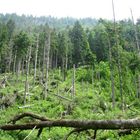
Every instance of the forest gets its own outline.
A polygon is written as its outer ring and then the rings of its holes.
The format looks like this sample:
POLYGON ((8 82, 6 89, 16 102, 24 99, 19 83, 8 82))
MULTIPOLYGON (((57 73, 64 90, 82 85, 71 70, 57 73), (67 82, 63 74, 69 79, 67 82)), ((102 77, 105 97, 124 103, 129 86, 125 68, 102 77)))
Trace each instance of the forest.
POLYGON ((0 14, 0 140, 25 140, 29 139, 34 140, 106 140, 140 140, 140 117, 139 119, 140 96, 140 18, 135 23, 133 18, 116 21, 101 19, 94 19, 90 18, 80 19, 68 18, 41 17, 25 16, 26 15, 19 16, 15 14, 0 14))

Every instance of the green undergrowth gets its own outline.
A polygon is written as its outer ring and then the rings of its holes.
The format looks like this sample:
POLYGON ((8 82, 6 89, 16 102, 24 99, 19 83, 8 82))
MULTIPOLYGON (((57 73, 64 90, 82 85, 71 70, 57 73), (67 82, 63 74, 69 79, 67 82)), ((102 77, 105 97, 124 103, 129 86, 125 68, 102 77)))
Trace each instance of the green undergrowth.
MULTIPOLYGON (((46 100, 42 100, 43 86, 38 82, 34 84, 32 75, 29 77, 30 93, 31 94, 30 99, 27 96, 27 104, 25 105, 30 105, 30 107, 22 108, 23 106, 24 89, 25 85, 25 75, 20 75, 17 82, 17 76, 12 74, 7 74, 7 78, 8 84, 5 88, 1 88, 0 93, 1 96, 9 96, 14 94, 14 91, 17 91, 20 97, 11 105, 7 108, 0 110, 0 125, 5 124, 16 115, 25 112, 30 112, 44 116, 51 119, 62 119, 89 120, 100 120, 123 119, 129 119, 139 117, 140 112, 139 110, 140 104, 139 99, 135 98, 134 86, 130 83, 130 79, 125 82, 130 85, 123 90, 125 101, 125 105, 131 105, 131 109, 125 107, 123 112, 121 106, 121 101, 119 93, 118 83, 116 82, 115 88, 116 100, 116 104, 115 108, 112 108, 112 104, 111 91, 109 67, 108 64, 101 63, 100 66, 96 66, 94 73, 91 68, 87 67, 81 67, 76 69, 75 90, 75 96, 73 97, 71 92, 72 82, 72 69, 67 72, 66 80, 64 82, 62 74, 59 70, 54 70, 49 72, 49 80, 48 87, 49 85, 48 95, 46 100), (70 111, 68 115, 62 116, 63 112, 68 110, 70 106, 70 111), (66 99, 59 98, 58 96, 66 97, 66 99), (100 72, 100 77, 98 77, 98 72, 100 72), (125 89, 127 92, 126 94, 125 89)), ((36 138, 38 131, 36 130, 30 135, 28 139, 33 140, 44 140, 48 139, 55 140, 59 140, 63 139, 65 135, 69 133, 73 129, 69 128, 44 128, 40 138, 36 138)), ((122 136, 120 137, 117 130, 97 130, 97 140, 139 140, 140 134, 139 130, 133 131, 131 135, 122 136)), ((0 130, 0 140, 21 140, 25 138, 31 131, 9 131, 9 132, 0 130)), ((77 134, 72 134, 69 138, 69 140, 75 140, 73 139, 82 140, 86 140, 91 138, 85 131, 77 134)), ((16 123, 24 123, 31 122, 34 120, 26 118, 16 123)), ((94 130, 89 130, 92 135, 94 134, 94 130)), ((5 75, 0 75, 1 80, 5 75)), ((117 75, 115 78, 118 79, 117 75)))

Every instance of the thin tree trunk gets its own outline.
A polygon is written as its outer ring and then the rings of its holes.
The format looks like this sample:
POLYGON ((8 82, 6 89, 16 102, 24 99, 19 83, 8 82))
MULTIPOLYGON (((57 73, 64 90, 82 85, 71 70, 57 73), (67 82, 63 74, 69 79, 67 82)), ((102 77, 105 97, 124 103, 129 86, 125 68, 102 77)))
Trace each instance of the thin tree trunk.
POLYGON ((8 68, 8 72, 12 71, 11 70, 12 57, 12 51, 13 47, 12 44, 12 40, 10 40, 9 46, 10 50, 9 57, 8 68))
POLYGON ((18 75, 20 75, 21 67, 21 60, 19 60, 18 63, 18 71, 17 69, 18 75))
POLYGON ((43 64, 42 75, 42 79, 44 82, 45 76, 45 61, 46 49, 45 44, 44 46, 43 59, 43 64))
POLYGON ((38 54, 38 49, 39 47, 38 42, 39 36, 37 34, 37 41, 35 53, 35 59, 34 72, 34 83, 35 85, 36 75, 36 70, 37 66, 38 54))
MULTIPOLYGON (((25 87, 24 100, 24 106, 26 103, 26 98, 27 94, 29 94, 29 80, 28 82, 29 70, 30 63, 31 53, 31 46, 29 46, 29 49, 26 61, 26 76, 25 87)), ((30 99, 30 95, 27 96, 29 96, 29 101, 30 99)))
POLYGON ((48 95, 48 78, 49 74, 48 76, 49 66, 49 61, 50 47, 50 31, 46 41, 46 74, 45 87, 44 94, 44 98, 45 100, 48 95))
POLYGON ((57 69, 58 57, 57 52, 56 50, 56 54, 55 63, 55 68, 57 69))
POLYGON ((62 59, 62 69, 63 81, 65 81, 65 61, 63 57, 62 59))
POLYGON ((92 82, 93 92, 94 94, 94 70, 92 65, 92 82))
POLYGON ((24 67, 25 65, 24 64, 25 62, 23 58, 22 60, 22 74, 24 74, 24 67))
POLYGON ((74 98, 75 94, 75 63, 73 66, 73 72, 72 85, 72 95, 74 98))
POLYGON ((14 59, 13 66, 13 72, 15 75, 16 69, 16 55, 17 51, 15 51, 14 59))
POLYGON ((17 71, 16 69, 16 77, 17 75, 16 80, 17 83, 19 78, 21 67, 21 59, 18 59, 17 68, 16 67, 17 71))
POLYGON ((68 62, 68 55, 66 50, 65 64, 65 69, 67 72, 68 62))
POLYGON ((0 75, 2 72, 1 61, 2 60, 1 55, 0 53, 0 75))
POLYGON ((114 28, 115 40, 117 48, 117 55, 118 59, 117 57, 118 63, 117 61, 118 65, 118 69, 119 79, 120 89, 121 103, 122 110, 124 110, 124 99, 122 91, 122 74, 121 76, 122 72, 120 59, 120 55, 119 48, 118 39, 116 35, 117 35, 116 30, 116 26, 115 13, 114 5, 114 1, 112 0, 112 6, 113 12, 114 24, 114 28))
POLYGON ((138 89, 137 92, 138 90, 137 94, 137 98, 140 98, 140 75, 138 75, 138 81, 137 79, 138 83, 138 87, 137 85, 138 89))
POLYGON ((108 39, 109 53, 109 58, 110 70, 110 74, 111 84, 112 98, 112 107, 115 108, 115 95, 114 82, 114 75, 113 70, 112 57, 111 45, 110 42, 109 37, 107 37, 108 39))
POLYGON ((67 52, 66 50, 65 61, 64 60, 63 58, 63 63, 65 62, 65 64, 63 64, 63 68, 64 74, 64 82, 66 79, 67 69, 68 57, 67 52))
POLYGON ((40 74, 41 72, 41 65, 40 67, 41 63, 39 58, 38 60, 38 70, 40 74))
POLYGON ((40 84, 42 81, 42 76, 41 65, 41 61, 42 60, 38 59, 38 65, 39 77, 38 76, 39 80, 40 84))
POLYGON ((140 56, 140 51, 139 42, 137 34, 138 34, 137 31, 134 21, 134 19, 132 9, 130 9, 131 15, 133 26, 135 33, 135 38, 136 42, 137 50, 140 56))
MULTIPOLYGON (((130 9, 131 15, 133 26, 135 33, 135 37, 136 45, 138 53, 139 57, 140 55, 140 51, 139 42, 137 34, 138 34, 137 31, 134 21, 134 19, 132 9, 130 9)), ((136 93, 138 98, 140 98, 140 75, 139 74, 137 75, 136 73, 136 80, 138 84, 137 85, 137 93, 136 93)))
POLYGON ((53 54, 50 54, 49 62, 49 66, 51 70, 53 67, 53 54))

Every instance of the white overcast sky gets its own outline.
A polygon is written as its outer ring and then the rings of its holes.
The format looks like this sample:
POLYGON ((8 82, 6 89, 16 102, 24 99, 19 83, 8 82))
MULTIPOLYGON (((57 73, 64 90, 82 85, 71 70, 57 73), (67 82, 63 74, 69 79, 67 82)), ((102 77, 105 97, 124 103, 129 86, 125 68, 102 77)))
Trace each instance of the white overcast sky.
MULTIPOLYGON (((99 18, 112 19, 112 0, 0 0, 0 13, 16 13, 19 15, 26 14, 24 15, 42 16, 46 16, 50 15, 56 17, 71 17, 82 18, 86 17, 99 18)), ((130 18, 131 16, 130 11, 130 7, 133 11, 133 14, 135 19, 140 17, 140 0, 114 0, 115 6, 116 18, 117 20, 122 19, 130 18)))

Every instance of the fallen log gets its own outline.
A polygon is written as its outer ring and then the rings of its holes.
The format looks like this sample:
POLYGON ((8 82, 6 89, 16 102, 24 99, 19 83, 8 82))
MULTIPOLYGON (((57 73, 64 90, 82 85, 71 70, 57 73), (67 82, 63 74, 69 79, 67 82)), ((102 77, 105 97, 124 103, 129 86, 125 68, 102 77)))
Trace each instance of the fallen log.
POLYGON ((24 130, 33 129, 36 125, 36 129, 47 127, 65 127, 80 128, 91 129, 95 130, 102 129, 106 130, 113 129, 111 130, 122 129, 133 129, 140 128, 140 119, 130 119, 128 120, 51 120, 38 122, 22 124, 8 124, 0 126, 0 129, 3 130, 24 130))

